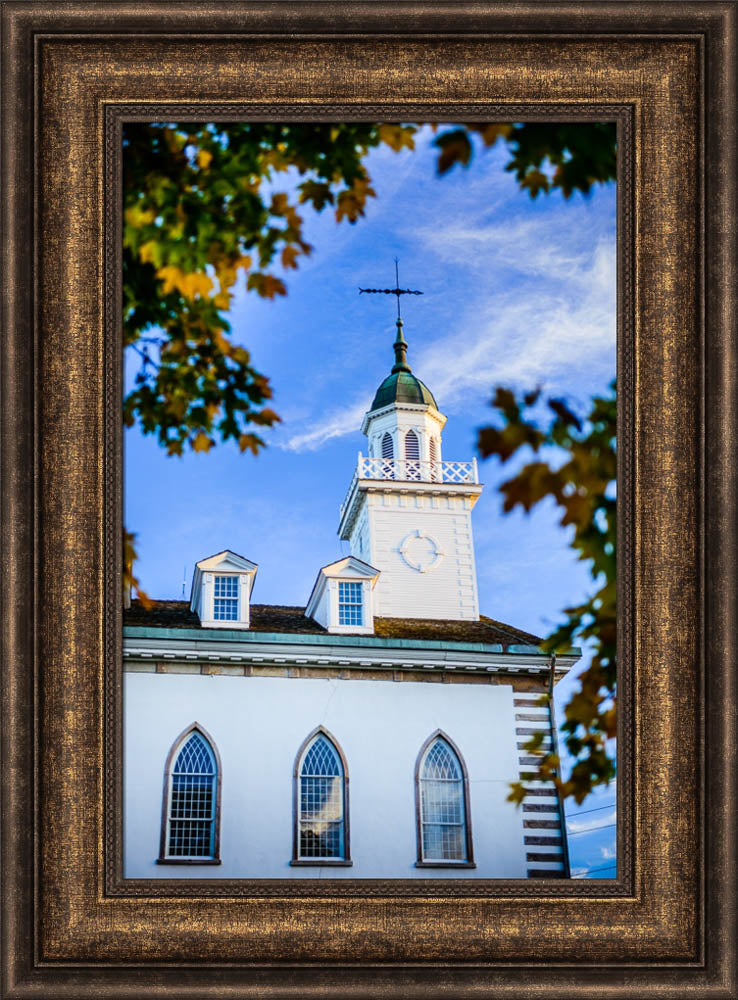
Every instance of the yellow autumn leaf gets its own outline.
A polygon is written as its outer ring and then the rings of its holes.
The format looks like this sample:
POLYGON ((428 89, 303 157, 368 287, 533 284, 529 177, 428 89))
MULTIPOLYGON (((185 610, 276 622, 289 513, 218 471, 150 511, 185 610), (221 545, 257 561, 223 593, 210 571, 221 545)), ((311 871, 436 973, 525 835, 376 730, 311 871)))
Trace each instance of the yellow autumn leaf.
POLYGON ((198 272, 194 272, 184 276, 179 284, 179 288, 185 298, 194 301, 196 297, 207 298, 213 287, 213 283, 210 277, 203 273, 198 272))
POLYGON ((128 224, 135 228, 141 228, 145 225, 151 224, 154 220, 155 214, 152 209, 144 210, 138 205, 133 205, 126 210, 125 215, 125 219, 128 224))
POLYGON ((230 353, 231 345, 229 340, 218 330, 213 331, 213 339, 215 344, 221 353, 228 355, 230 353))
POLYGON ((297 265, 296 260, 300 252, 296 247, 289 245, 284 247, 281 256, 281 260, 283 268, 290 268, 297 269, 297 265))
POLYGON ((414 141, 411 134, 402 126, 385 124, 380 126, 378 132, 380 140, 391 147, 394 151, 399 152, 405 147, 412 149, 414 148, 414 141))
POLYGON ((179 398, 175 399, 170 399, 166 404, 166 411, 179 420, 182 420, 187 410, 187 401, 183 398, 179 398))
POLYGON ((220 292, 213 297, 213 302, 216 307, 221 310, 229 310, 231 297, 229 293, 220 292))
POLYGON ((236 267, 225 264, 216 268, 216 275, 218 279, 221 292, 225 292, 235 283, 236 277, 236 267))
POLYGON ((208 452, 213 445, 213 441, 201 430, 190 444, 195 452, 208 452))
POLYGON ((213 154, 207 150, 201 149, 198 153, 198 163, 200 168, 204 169, 208 168, 213 157, 213 154))
POLYGON ((284 193, 276 193, 272 195, 271 206, 271 213, 277 215, 283 215, 288 206, 288 196, 284 193))
POLYGON ((256 456, 258 453, 258 440, 255 435, 249 434, 242 434, 238 440, 238 446, 240 451, 243 452, 248 449, 256 456))
POLYGON ((167 294, 175 290, 179 290, 179 285, 185 274, 177 266, 169 265, 157 269, 156 276, 162 280, 162 293, 167 294))
POLYGON ((161 259, 161 245, 155 240, 151 240, 141 245, 138 252, 141 263, 152 263, 157 267, 161 259))
POLYGON ((162 291, 165 295, 176 289, 186 298, 192 302, 198 296, 204 298, 208 296, 213 287, 213 283, 209 276, 201 272, 186 273, 176 266, 170 265, 158 269, 156 273, 163 283, 162 291))

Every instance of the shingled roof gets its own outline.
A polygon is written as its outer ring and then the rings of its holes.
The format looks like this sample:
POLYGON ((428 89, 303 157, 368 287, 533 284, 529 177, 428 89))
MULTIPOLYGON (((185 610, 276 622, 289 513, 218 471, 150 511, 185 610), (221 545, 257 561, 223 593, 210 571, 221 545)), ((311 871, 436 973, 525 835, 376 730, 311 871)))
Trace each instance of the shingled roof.
MULTIPOLYGON (((389 618, 374 616, 375 636, 387 638, 467 642, 508 645, 540 645, 541 638, 485 616, 474 621, 389 618)), ((249 631, 266 633, 327 634, 327 630, 311 618, 305 616, 303 607, 251 604, 249 631)), ((189 602, 172 600, 154 601, 149 609, 144 608, 139 600, 133 600, 130 608, 124 612, 124 625, 129 626, 197 629, 201 627, 199 617, 190 610, 189 602)))

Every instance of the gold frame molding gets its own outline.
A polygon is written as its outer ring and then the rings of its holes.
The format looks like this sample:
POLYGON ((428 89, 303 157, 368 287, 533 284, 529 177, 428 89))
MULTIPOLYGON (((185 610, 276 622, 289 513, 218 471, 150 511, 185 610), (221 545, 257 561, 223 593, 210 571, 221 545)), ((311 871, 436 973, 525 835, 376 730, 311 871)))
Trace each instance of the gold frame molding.
POLYGON ((47 3, 3 2, 3 201, 2 651, 2 989, 6 1000, 94 998, 514 997, 736 997, 735 589, 738 510, 736 435, 736 2, 672 3, 315 2, 47 3), (618 878, 601 882, 375 882, 316 880, 209 884, 120 878, 121 503, 119 213, 120 127, 127 117, 157 117, 406 120, 553 118, 615 120, 619 130, 619 652, 621 693, 618 878))

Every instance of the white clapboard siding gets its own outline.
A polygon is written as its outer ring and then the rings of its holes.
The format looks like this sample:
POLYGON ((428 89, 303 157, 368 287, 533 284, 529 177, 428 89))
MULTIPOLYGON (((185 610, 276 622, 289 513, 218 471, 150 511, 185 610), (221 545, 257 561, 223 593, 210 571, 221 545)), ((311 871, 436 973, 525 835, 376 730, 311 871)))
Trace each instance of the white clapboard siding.
POLYGON ((374 591, 375 614, 381 616, 438 619, 477 620, 479 615, 470 508, 464 497, 424 497, 379 494, 371 497, 368 505, 370 546, 369 561, 381 574, 374 591), (407 563, 401 552, 403 541, 418 530, 436 545, 440 553, 435 565, 421 573, 407 563))

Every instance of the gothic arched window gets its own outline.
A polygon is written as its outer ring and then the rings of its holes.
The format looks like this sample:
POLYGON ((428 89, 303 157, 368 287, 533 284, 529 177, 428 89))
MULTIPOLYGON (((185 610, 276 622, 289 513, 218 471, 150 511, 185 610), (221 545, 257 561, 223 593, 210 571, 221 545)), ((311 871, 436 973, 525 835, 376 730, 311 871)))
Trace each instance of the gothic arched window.
POLYGON ((348 776, 345 761, 337 743, 324 729, 318 727, 304 742, 297 756, 294 774, 295 792, 295 822, 292 864, 319 864, 350 865, 348 826, 348 776))
POLYGON ((387 459, 392 459, 394 453, 392 436, 386 431, 382 438, 381 445, 382 458, 387 459))
POLYGON ((409 430, 405 437, 405 459, 413 461, 418 461, 420 456, 419 453, 419 443, 417 435, 413 430, 409 430))
POLYGON ((450 739, 439 731, 430 737, 420 752, 416 768, 416 794, 418 837, 418 865, 447 866, 462 864, 473 865, 469 802, 468 779, 462 757, 450 739))
POLYGON ((213 742, 197 724, 193 724, 178 737, 169 753, 165 767, 164 795, 160 854, 159 863, 219 863, 220 777, 220 762, 213 742))

